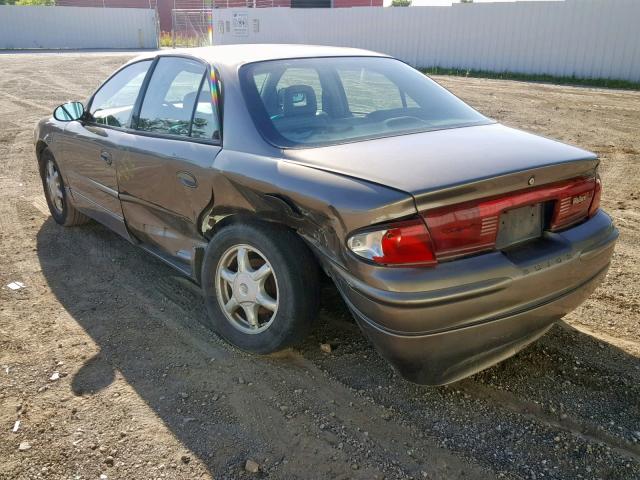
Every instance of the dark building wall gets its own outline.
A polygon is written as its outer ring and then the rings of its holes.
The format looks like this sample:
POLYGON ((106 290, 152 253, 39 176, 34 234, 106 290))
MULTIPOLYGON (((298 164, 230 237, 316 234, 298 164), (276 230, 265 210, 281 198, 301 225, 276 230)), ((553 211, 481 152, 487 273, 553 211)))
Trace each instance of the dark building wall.
POLYGON ((173 0, 157 0, 157 5, 160 28, 160 32, 171 32, 172 28, 172 18, 173 0))
POLYGON ((291 8, 331 8, 331 0, 291 0, 291 8))
MULTIPOLYGON (((307 0, 290 0, 290 5, 293 8, 332 8, 330 7, 338 8, 359 7, 370 6, 383 7, 383 0, 307 0)), ((289 2, 287 0, 279 0, 279 3, 289 2)), ((280 4, 275 6, 290 6, 280 4)), ((260 0, 256 0, 258 1, 257 5, 260 5, 260 0)))
POLYGON ((333 0, 334 2, 333 4, 334 8, 359 7, 373 6, 374 7, 383 7, 383 0, 333 0))

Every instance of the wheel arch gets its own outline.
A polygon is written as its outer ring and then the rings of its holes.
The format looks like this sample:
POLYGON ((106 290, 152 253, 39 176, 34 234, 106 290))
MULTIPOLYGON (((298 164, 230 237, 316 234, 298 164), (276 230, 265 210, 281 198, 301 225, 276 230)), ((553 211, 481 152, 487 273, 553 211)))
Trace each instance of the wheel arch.
POLYGON ((38 139, 35 145, 35 148, 36 158, 38 162, 40 169, 42 169, 42 164, 43 160, 42 155, 45 149, 47 149, 49 146, 47 142, 41 139, 38 139))
MULTIPOLYGON (((215 240, 216 235, 226 227, 231 225, 244 224, 275 227, 290 231, 295 234, 310 252, 318 268, 322 271, 322 266, 317 249, 312 247, 312 242, 294 225, 289 222, 283 221, 272 216, 264 216, 257 212, 242 211, 220 215, 213 215, 209 214, 204 218, 203 229, 207 244, 215 240), (208 226, 205 232, 204 224, 208 226)), ((198 283, 201 283, 201 275, 204 258, 204 248, 198 257, 198 264, 196 268, 198 273, 198 283)))

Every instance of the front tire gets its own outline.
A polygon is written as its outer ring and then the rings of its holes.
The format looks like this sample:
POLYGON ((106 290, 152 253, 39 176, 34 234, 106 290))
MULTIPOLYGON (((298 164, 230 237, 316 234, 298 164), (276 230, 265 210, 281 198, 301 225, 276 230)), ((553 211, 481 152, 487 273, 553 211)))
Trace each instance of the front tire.
POLYGON ((81 225, 87 223, 90 219, 75 208, 71 202, 67 191, 58 165, 52 153, 46 148, 41 155, 40 170, 46 201, 52 217, 59 224, 65 226, 72 226, 81 225))
POLYGON ((300 342, 307 334, 317 313, 319 302, 318 270, 315 258, 301 239, 292 231, 275 225, 231 224, 216 234, 206 250, 202 273, 202 285, 211 328, 229 342, 245 351, 261 354, 271 353, 300 342))

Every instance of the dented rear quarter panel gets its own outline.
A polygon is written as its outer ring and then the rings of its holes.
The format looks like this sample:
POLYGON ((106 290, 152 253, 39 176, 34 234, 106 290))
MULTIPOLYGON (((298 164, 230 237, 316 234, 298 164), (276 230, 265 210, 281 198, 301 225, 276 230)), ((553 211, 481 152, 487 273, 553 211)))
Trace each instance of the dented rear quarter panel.
POLYGON ((270 158, 222 149, 214 164, 223 172, 216 177, 213 187, 215 200, 208 217, 219 218, 234 214, 251 213, 260 219, 281 223, 295 230, 307 240, 317 252, 343 266, 347 266, 353 259, 346 249, 345 242, 349 233, 362 227, 416 214, 415 203, 411 195, 365 181, 312 168, 277 158, 270 158))

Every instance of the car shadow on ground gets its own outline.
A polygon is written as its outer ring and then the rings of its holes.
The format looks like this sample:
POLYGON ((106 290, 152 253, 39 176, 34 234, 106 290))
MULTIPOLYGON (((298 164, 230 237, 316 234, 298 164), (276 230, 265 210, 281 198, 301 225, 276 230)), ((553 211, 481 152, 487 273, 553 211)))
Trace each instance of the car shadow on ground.
MULTIPOLYGON (((45 280, 60 303, 96 344, 100 351, 72 375, 71 387, 74 395, 90 395, 115 387, 120 374, 191 454, 200 458, 216 478, 239 473, 248 455, 287 456, 293 447, 265 417, 243 417, 231 401, 252 402, 238 393, 245 383, 255 382, 267 392, 255 391, 259 401, 268 402, 281 388, 294 390, 302 365, 289 357, 263 359, 247 355, 227 346, 201 324, 206 312, 197 288, 179 276, 170 268, 97 224, 65 230, 48 218, 37 233, 37 253, 45 280)), ((634 418, 638 418, 640 359, 568 327, 555 327, 541 341, 511 359, 451 387, 420 387, 400 380, 363 339, 333 287, 325 287, 320 318, 313 332, 298 353, 334 380, 371 395, 375 402, 393 409, 402 419, 428 426, 468 406, 448 394, 457 389, 485 404, 490 416, 502 417, 505 410, 517 420, 529 421, 531 416, 553 428, 588 436, 639 455, 640 451, 625 438, 634 418), (547 406, 561 404, 563 395, 580 398, 579 405, 567 405, 552 411, 547 406), (336 349, 330 356, 320 351, 317 344, 330 341, 336 349), (625 429, 623 433, 606 431, 609 419, 625 429)), ((428 435, 455 437, 458 429, 474 430, 474 424, 445 426, 442 432, 431 430, 428 435)), ((473 451, 479 462, 491 464, 494 445, 473 451)), ((166 460, 180 463, 180 457, 166 460)))

